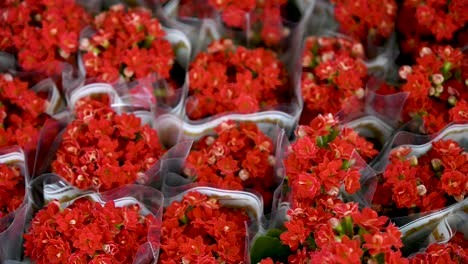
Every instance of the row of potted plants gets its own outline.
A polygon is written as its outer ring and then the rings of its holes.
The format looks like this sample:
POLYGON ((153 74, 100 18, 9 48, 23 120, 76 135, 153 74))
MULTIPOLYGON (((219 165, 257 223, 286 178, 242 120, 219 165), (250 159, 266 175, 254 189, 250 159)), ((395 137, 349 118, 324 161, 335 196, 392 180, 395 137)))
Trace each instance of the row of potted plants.
MULTIPOLYGON (((267 163, 288 177, 272 187, 255 187, 255 180, 261 176, 261 162, 254 173, 248 163, 256 159, 242 151, 249 147, 247 135, 259 140, 251 143, 252 151, 269 151, 270 141, 262 132, 254 129, 254 124, 223 123, 212 136, 204 137, 192 147, 191 141, 174 147, 189 150, 187 157, 163 156, 154 167, 133 177, 131 172, 125 171, 126 162, 119 163, 124 175, 110 179, 130 181, 111 184, 107 182, 117 164, 98 152, 103 147, 82 145, 83 141, 77 142, 73 152, 61 154, 62 140, 48 169, 55 174, 30 175, 25 156, 19 148, 3 149, 2 172, 5 194, 2 221, 2 258, 21 260, 23 253, 37 262, 92 261, 131 261, 123 257, 144 255, 134 259, 135 263, 149 263, 156 260, 159 252, 163 263, 178 259, 189 262, 197 260, 237 262, 250 259, 254 263, 265 261, 302 261, 318 258, 336 262, 341 256, 349 261, 367 259, 383 259, 387 262, 405 263, 407 255, 420 251, 433 242, 446 242, 455 235, 461 240, 453 246, 458 253, 449 256, 455 261, 462 261, 466 256, 457 251, 464 241, 456 232, 465 233, 466 203, 466 151, 462 148, 466 142, 466 124, 451 126, 425 144, 390 146, 381 151, 382 158, 374 164, 384 167, 383 171, 376 172, 365 163, 377 154, 372 145, 350 128, 340 126, 334 117, 320 115, 311 122, 310 126, 300 126, 296 131, 298 139, 282 153, 278 164, 267 163), (81 173, 71 177, 55 169, 55 164, 67 159, 76 157, 67 163, 75 165, 71 171, 81 173), (90 163, 83 163, 94 158, 100 168, 107 168, 108 172, 87 174, 90 163), (134 201, 125 203, 135 192, 146 206, 146 218, 138 217, 142 205, 134 201), (153 178, 161 175, 162 193, 149 186, 156 186, 153 178), (354 247, 362 249, 343 257, 340 246, 350 250, 354 247), (105 234, 96 224, 109 225, 116 230, 105 234), (131 211, 137 225, 126 231, 131 211), (107 212, 130 205, 130 212, 107 212), (131 231, 133 249, 125 247, 129 235, 131 231), (382 248, 377 239, 394 241, 382 248), (240 146, 242 156, 235 158, 235 148, 240 146), (231 142, 223 147, 222 138, 229 138, 231 142), (192 162, 201 159, 210 159, 205 164, 192 162), (342 239, 335 244, 331 243, 336 235, 342 239), (244 192, 252 183, 255 191, 244 192), (147 198, 157 204, 147 207, 147 198), (93 210, 104 210, 105 218, 93 210), (20 250, 24 231, 24 253, 20 250), (246 241, 246 248, 239 247, 240 241, 246 241), (199 150, 197 144, 210 145, 199 150), (160 174, 151 175, 158 166, 160 174), (234 163, 226 165, 229 157, 234 163), (242 224, 248 220, 247 230, 242 224), (232 135, 240 130, 246 133, 232 135), (238 163, 245 168, 235 168, 238 163), (76 154, 84 150, 88 153, 76 154), (414 238, 415 234, 424 237, 414 238), (190 246, 184 251, 184 245, 190 246)), ((117 135, 123 143, 122 149, 131 144, 133 138, 117 135)), ((63 136, 72 129, 77 118, 63 130, 63 136)), ((407 134, 400 133, 393 138, 395 143, 407 134)), ((95 106, 96 112, 105 111, 107 106, 95 106)), ((137 151, 129 149, 126 154, 134 155, 137 151)), ((86 117, 91 125, 96 117, 86 117)), ((63 150, 73 150, 70 144, 63 150)), ((91 101, 86 96, 81 102, 91 101)), ((145 141, 143 134, 138 142, 145 141)), ((123 117, 133 115, 122 113, 123 117)))

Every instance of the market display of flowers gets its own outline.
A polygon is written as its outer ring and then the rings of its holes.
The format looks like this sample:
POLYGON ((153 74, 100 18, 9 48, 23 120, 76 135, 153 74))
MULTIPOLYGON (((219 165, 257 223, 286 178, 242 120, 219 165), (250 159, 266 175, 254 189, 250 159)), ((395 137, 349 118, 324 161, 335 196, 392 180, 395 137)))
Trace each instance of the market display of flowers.
POLYGON ((0 263, 187 263, 248 263, 257 264, 356 263, 377 264, 468 263, 468 1, 364 0, 259 0, 133 1, 7 0, 0 3, 0 263))

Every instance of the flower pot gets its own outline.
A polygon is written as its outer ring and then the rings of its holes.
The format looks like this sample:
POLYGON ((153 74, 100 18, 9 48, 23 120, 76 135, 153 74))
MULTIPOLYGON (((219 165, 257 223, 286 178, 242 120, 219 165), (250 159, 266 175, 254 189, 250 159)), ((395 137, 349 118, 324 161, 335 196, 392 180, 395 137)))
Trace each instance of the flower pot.
POLYGON ((281 161, 285 143, 284 131, 278 127, 265 133, 254 123, 248 122, 226 121, 197 138, 193 138, 194 142, 186 156, 181 159, 173 159, 165 161, 162 169, 164 176, 162 191, 168 194, 176 193, 177 191, 195 183, 219 188, 236 190, 253 189, 259 192, 263 198, 266 211, 270 211, 273 200, 273 193, 283 179, 283 174, 278 174, 278 165, 281 161))
POLYGON ((127 16, 133 15, 139 17, 142 22, 140 26, 146 33, 145 37, 131 33, 129 28, 118 34, 126 34, 127 38, 134 37, 140 44, 136 50, 129 45, 126 46, 121 36, 117 34, 115 29, 110 28, 110 24, 96 19, 97 28, 87 28, 81 32, 80 40, 82 53, 80 53, 78 59, 79 71, 75 77, 68 73, 68 80, 66 90, 72 90, 85 84, 88 78, 94 78, 99 82, 108 82, 112 84, 127 84, 135 81, 139 82, 146 81, 148 85, 140 87, 156 105, 156 101, 160 107, 164 107, 167 111, 180 114, 184 95, 183 88, 186 84, 186 71, 191 52, 191 45, 187 38, 181 31, 165 27, 159 23, 159 19, 151 17, 150 10, 130 8, 126 11, 123 5, 113 5, 109 11, 101 13, 101 19, 123 19, 127 16), (109 54, 113 52, 122 59, 117 61, 106 61, 100 54, 109 54), (124 43, 118 51, 108 42, 124 43), (105 33, 112 35, 104 37, 111 39, 101 44, 105 33), (149 32, 150 29, 157 32, 149 32))
POLYGON ((143 186, 129 185, 103 193, 83 192, 69 185, 60 178, 52 174, 46 174, 32 182, 33 201, 34 212, 31 212, 32 222, 28 222, 25 227, 25 260, 37 263, 60 263, 72 261, 91 261, 119 259, 129 263, 156 263, 159 254, 160 225, 162 209, 162 195, 155 189, 143 186), (56 227, 46 242, 42 238, 45 227, 56 227), (86 238, 88 242, 84 244, 79 243, 86 238), (104 229, 96 231, 99 226, 104 229), (64 222, 64 218, 72 218, 70 219, 64 222), (93 251, 94 255, 86 253, 93 251), (42 252, 38 252, 40 246, 42 252), (86 237, 81 236, 86 233, 86 237), (127 243, 130 239, 131 243, 127 243))
MULTIPOLYGON (((376 162, 374 168, 381 172, 377 177, 379 182, 373 202, 373 206, 381 213, 393 217, 403 217, 447 207, 456 202, 465 199, 467 191, 466 180, 466 172, 464 168, 468 162, 466 153, 467 149, 466 135, 467 125, 451 125, 439 133, 430 137, 413 135, 402 132, 397 133, 393 142, 415 141, 419 141, 419 145, 404 144, 384 150, 380 161, 376 162)), ((394 146, 390 141, 389 147, 394 146)))
POLYGON ((14 76, 8 73, 0 74, 0 83, 3 91, 0 97, 2 103, 0 109, 1 113, 0 142, 0 146, 14 145, 18 145, 22 147, 35 148, 37 143, 37 139, 41 128, 48 118, 56 114, 63 109, 63 103, 59 92, 54 82, 50 79, 46 79, 29 88, 29 83, 22 80, 25 74, 18 73, 18 76, 14 76))
POLYGON ((261 198, 255 194, 249 192, 229 191, 206 187, 194 187, 165 200, 165 212, 163 218, 160 261, 176 260, 195 261, 214 261, 216 256, 226 263, 238 263, 244 261, 245 230, 243 221, 256 218, 263 214, 263 207, 261 198), (180 243, 190 245, 192 249, 174 248, 174 246, 180 243), (198 250, 193 251, 193 247, 198 250))

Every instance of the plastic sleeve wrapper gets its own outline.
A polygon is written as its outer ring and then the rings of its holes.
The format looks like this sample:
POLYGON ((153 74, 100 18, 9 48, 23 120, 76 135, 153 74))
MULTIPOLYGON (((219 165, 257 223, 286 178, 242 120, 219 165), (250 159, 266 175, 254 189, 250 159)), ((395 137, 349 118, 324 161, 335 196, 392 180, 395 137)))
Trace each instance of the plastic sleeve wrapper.
MULTIPOLYGON (((298 121, 302 107, 298 92, 300 89, 300 66, 297 59, 300 55, 300 48, 302 44, 302 37, 303 25, 299 22, 290 22, 283 18, 283 21, 276 26, 279 27, 284 27, 286 32, 290 32, 280 40, 280 46, 277 51, 278 57, 286 66, 290 80, 290 88, 291 98, 289 102, 265 107, 256 113, 248 114, 240 114, 227 112, 198 120, 191 120, 186 113, 183 118, 193 130, 201 131, 205 129, 207 123, 209 127, 214 126, 226 120, 252 121, 258 123, 278 125, 286 129, 288 135, 291 133, 298 121)), ((196 17, 180 17, 171 15, 166 13, 165 16, 169 27, 178 29, 186 34, 192 44, 192 59, 200 52, 205 50, 212 41, 224 38, 232 38, 236 44, 240 44, 248 47, 256 47, 252 42, 251 37, 259 33, 251 31, 248 21, 245 30, 235 30, 227 28, 222 22, 219 14, 214 14, 208 18, 200 19, 196 17)), ((178 1, 170 1, 164 5, 167 7, 181 8, 178 1)), ((195 2, 205 6, 209 4, 205 0, 193 2, 190 4, 196 6, 195 2)), ((189 85, 188 84, 184 93, 188 95, 189 85)))
MULTIPOLYGON (((298 122, 302 108, 302 103, 300 99, 300 74, 301 76, 300 65, 296 62, 298 61, 290 60, 288 62, 284 61, 290 80, 290 87, 289 91, 291 95, 290 101, 276 105, 271 105, 261 108, 258 112, 247 114, 243 114, 232 112, 226 112, 198 120, 191 120, 186 112, 183 119, 187 121, 184 124, 185 128, 184 129, 195 135, 201 134, 210 127, 214 127, 227 120, 244 121, 249 121, 254 122, 261 126, 267 126, 271 128, 277 125, 285 129, 287 135, 291 135, 298 122)), ((295 55, 289 57, 292 59, 295 55)))
MULTIPOLYGON (((17 78, 30 82, 34 82, 34 85, 29 88, 29 89, 37 94, 45 94, 40 96, 47 101, 44 112, 50 116, 53 116, 59 113, 65 109, 65 102, 55 82, 52 78, 43 78, 39 74, 32 72, 17 71, 16 69, 9 68, 11 69, 6 70, 4 74, 9 75, 13 78, 17 78)), ((0 51, 0 64, 2 59, 2 54, 0 51)))
POLYGON ((355 194, 350 194, 346 192, 343 186, 341 187, 340 198, 346 202, 354 202, 358 203, 360 208, 371 207, 372 203, 372 199, 375 193, 377 186, 377 178, 375 172, 358 153, 354 151, 351 157, 351 160, 355 167, 358 168, 361 175, 360 178, 360 188, 355 194))
MULTIPOLYGON (((346 36, 339 33, 340 31, 340 25, 336 20, 334 16, 334 6, 329 1, 321 0, 302 0, 306 3, 303 18, 301 22, 304 24, 304 36, 313 36, 330 35, 337 35, 346 36)), ((384 79, 394 81, 398 79, 397 72, 397 66, 394 62, 398 55, 398 51, 396 45, 396 36, 394 32, 385 43, 383 46, 375 46, 371 44, 369 40, 364 46, 367 47, 366 54, 369 59, 366 63, 371 73, 375 76, 384 79)))
MULTIPOLYGON (((458 143, 464 150, 468 149, 468 124, 451 124, 437 134, 429 135, 419 135, 406 132, 398 132, 388 143, 384 150, 379 154, 372 166, 376 173, 382 173, 390 162, 389 157, 392 150, 398 147, 406 146, 411 149, 411 153, 408 154, 408 157, 414 156, 419 157, 425 154, 432 149, 432 142, 442 140, 452 140, 458 143)), ((404 217, 390 219, 398 226, 402 226, 407 225, 410 221, 415 221, 422 216, 430 215, 433 212, 423 212, 425 213, 414 214, 404 217)), ((447 207, 451 208, 455 205, 447 207)), ((467 200, 465 198, 465 205, 467 200)))
POLYGON ((412 216, 407 218, 393 219, 392 221, 399 223, 407 223, 400 228, 400 232, 402 233, 402 240, 405 246, 402 249, 404 255, 411 255, 419 252, 423 252, 430 244, 436 243, 445 244, 454 236, 456 232, 460 232, 464 234, 466 239, 468 235, 468 199, 464 199, 464 200, 438 211, 425 213, 421 215, 412 216))
MULTIPOLYGON (((245 223, 246 225, 247 236, 246 236, 248 252, 246 255, 244 263, 258 264, 263 258, 277 256, 283 256, 291 254, 290 249, 288 245, 284 245, 280 239, 280 234, 285 231, 284 223, 288 221, 287 211, 289 210, 289 205, 283 204, 278 210, 267 215, 264 215, 259 218, 245 223)), ((283 259, 283 263, 287 263, 287 259, 283 259)))
POLYGON ((22 243, 22 239, 19 234, 23 233, 21 227, 24 223, 24 219, 25 215, 28 211, 29 205, 28 206, 29 196, 27 187, 29 184, 29 177, 27 163, 25 155, 22 150, 22 149, 17 146, 12 146, 8 147, 0 148, 0 164, 10 164, 20 168, 21 173, 24 177, 24 183, 25 195, 22 204, 15 210, 0 218, 0 263, 8 259, 17 259, 20 255, 17 248, 20 248, 22 243))
POLYGON ((126 113, 133 114, 141 119, 143 125, 147 124, 154 129, 156 129, 161 143, 169 149, 153 166, 144 173, 144 177, 138 181, 139 184, 149 185, 158 189, 161 184, 161 167, 166 159, 171 160, 178 158, 182 149, 186 149, 184 142, 180 142, 179 131, 170 127, 165 120, 159 120, 155 118, 154 107, 145 97, 140 94, 129 94, 120 96, 110 84, 102 83, 93 83, 76 89, 68 97, 70 111, 61 113, 63 114, 47 121, 41 133, 38 150, 36 152, 36 162, 32 170, 33 178, 50 171, 50 165, 61 142, 61 135, 69 124, 73 121, 73 107, 76 102, 82 98, 95 94, 105 94, 109 95, 112 108, 118 113, 126 113))
MULTIPOLYGON (((162 27, 166 34, 165 39, 170 42, 174 52, 175 58, 175 62, 170 72, 170 77, 174 82, 177 87, 172 88, 167 79, 161 78, 157 73, 152 73, 148 76, 141 78, 129 83, 120 78, 112 85, 128 87, 130 93, 146 93, 153 103, 167 112, 181 115, 184 101, 187 82, 187 70, 192 49, 190 42, 185 34, 179 30, 166 27, 162 27)), ((86 71, 83 61, 83 52, 78 53, 78 68, 76 69, 70 66, 66 67, 63 73, 62 81, 65 93, 67 97, 74 90, 83 86, 95 82, 99 82, 94 78, 87 78, 86 71)), ((87 26, 80 34, 80 40, 92 37, 95 33, 95 29, 87 26)))
MULTIPOLYGON (((193 185, 197 186, 203 184, 197 183, 183 176, 183 170, 185 165, 185 161, 190 152, 192 146, 192 142, 198 140, 204 136, 210 135, 214 133, 213 128, 205 131, 203 135, 198 135, 194 137, 187 135, 183 141, 174 148, 178 154, 176 158, 166 159, 162 162, 161 173, 163 176, 163 182, 161 190, 166 196, 170 196, 193 185)), ((273 141, 273 151, 275 162, 273 171, 274 175, 274 179, 278 185, 282 182, 284 174, 280 173, 278 175, 278 168, 281 164, 282 155, 284 147, 283 146, 287 140, 285 137, 284 130, 278 127, 272 129, 264 130, 260 127, 260 130, 268 136, 273 141)), ((220 187, 214 184, 204 184, 207 186, 218 188, 220 187)), ((274 203, 274 196, 273 201, 274 203)))
POLYGON ((145 6, 151 6, 152 9, 158 9, 158 12, 171 27, 179 29, 188 35, 191 42, 194 48, 193 56, 205 48, 211 41, 220 37, 234 39, 237 43, 245 46, 249 48, 257 47, 259 43, 272 47, 276 51, 287 56, 288 51, 296 52, 296 44, 300 45, 303 30, 300 24, 302 17, 301 9, 305 6, 304 1, 300 0, 288 1, 289 2, 280 8, 288 10, 280 15, 279 19, 264 18, 263 20, 256 17, 255 10, 244 13, 244 19, 237 28, 231 27, 223 22, 223 14, 210 5, 207 0, 194 0, 190 1, 170 0, 163 4, 156 0, 143 0, 145 6), (265 25, 269 27, 276 27, 281 34, 280 40, 275 43, 266 43, 261 38, 261 30, 265 25), (289 17, 284 17, 285 13, 289 17))
POLYGON ((5 52, 0 51, 0 71, 3 72, 15 69, 16 67, 17 69, 16 61, 13 55, 10 54, 5 52))
MULTIPOLYGON (((328 1, 322 0, 303 0, 303 1, 307 7, 308 4, 309 10, 306 8, 306 18, 304 18, 304 22, 306 25, 306 35, 319 35, 327 31, 340 32, 340 24, 335 18, 334 5, 328 1), (313 9, 309 7, 313 5, 313 9)), ((392 63, 398 54, 396 43, 396 34, 392 33, 382 46, 377 46, 372 43, 370 37, 367 39, 367 43, 364 43, 367 50, 366 52, 369 58, 376 58, 383 54, 390 56, 388 63, 392 63)))
MULTIPOLYGON (((86 198, 99 203, 104 204, 109 201, 114 201, 116 207, 121 207, 138 204, 141 208, 141 214, 144 215, 152 214, 156 219, 155 224, 149 226, 148 233, 148 241, 144 244, 140 246, 134 258, 133 263, 156 263, 159 253, 161 229, 161 220, 163 209, 163 197, 161 193, 153 188, 139 185, 126 185, 103 193, 85 192, 75 188, 60 177, 54 174, 44 174, 32 181, 30 186, 31 190, 31 200, 29 204, 29 210, 26 214, 20 215, 23 217, 22 226, 17 230, 22 230, 19 234, 17 233, 15 239, 20 241, 9 240, 19 246, 14 249, 17 251, 22 251, 22 234, 28 230, 29 224, 35 213, 51 201, 55 199, 59 200, 64 208, 70 205, 79 198, 86 198)), ((14 261, 20 261, 19 263, 29 263, 29 259, 25 258, 21 256, 22 252, 18 252, 17 257, 5 263, 18 263, 14 261)))
POLYGON ((367 116, 372 116, 379 119, 395 129, 401 126, 402 120, 402 114, 404 105, 409 94, 408 92, 401 92, 393 94, 389 94, 385 95, 376 93, 377 90, 383 82, 374 77, 371 77, 366 84, 366 89, 364 98, 355 104, 347 106, 337 114, 340 120, 345 123, 350 122, 356 119, 367 116))
POLYGON ((430 135, 421 135, 403 131, 397 132, 393 138, 389 140, 384 148, 376 159, 372 166, 375 171, 379 173, 384 171, 389 162, 389 157, 390 153, 394 148, 406 145, 412 149, 412 153, 408 154, 410 156, 414 155, 418 157, 424 154, 432 148, 432 141, 445 140, 451 139, 459 143, 462 148, 468 149, 468 142, 467 138, 468 132, 468 122, 461 122, 459 123, 451 123, 438 133, 430 135))
MULTIPOLYGON (((260 195, 256 191, 252 190, 240 191, 219 189, 207 186, 202 186, 195 184, 187 186, 183 189, 178 190, 178 193, 173 193, 170 197, 166 197, 164 201, 165 208, 175 201, 181 201, 182 199, 187 193, 195 191, 208 196, 209 197, 215 197, 223 207, 244 208, 248 214, 251 220, 251 224, 258 226, 261 224, 260 220, 263 216, 263 201, 260 195)), ((248 232, 246 238, 245 259, 248 260, 248 245, 249 235, 248 232)))
MULTIPOLYGON (((386 54, 382 54, 375 58, 370 60, 363 60, 362 62, 366 67, 368 76, 360 78, 365 84, 363 96, 356 94, 348 98, 346 102, 342 105, 342 109, 334 114, 344 123, 350 122, 356 119, 368 116, 374 116, 394 127, 394 130, 401 125, 403 107, 409 94, 406 92, 385 95, 376 92, 385 81, 393 78, 388 76, 397 71, 388 64, 394 59, 389 58, 386 54)), ((302 96, 302 86, 298 91, 304 110, 301 115, 300 124, 306 124, 312 119, 313 115, 308 110, 307 103, 302 96)), ((324 31, 317 35, 320 43, 320 38, 342 39, 354 42, 356 41, 346 35, 331 31, 324 31)), ((305 45, 302 50, 302 54, 308 52, 305 45)))
MULTIPOLYGON (((349 127, 353 129, 362 137, 373 143, 375 148, 381 153, 389 142, 393 139, 394 135, 399 131, 400 122, 402 117, 402 109, 408 95, 408 93, 400 93, 388 95, 380 95, 368 89, 363 103, 360 107, 353 110, 353 113, 344 113, 347 111, 340 111, 337 115, 345 127, 349 127)), ((377 157, 369 163, 372 167, 379 157, 377 157)))

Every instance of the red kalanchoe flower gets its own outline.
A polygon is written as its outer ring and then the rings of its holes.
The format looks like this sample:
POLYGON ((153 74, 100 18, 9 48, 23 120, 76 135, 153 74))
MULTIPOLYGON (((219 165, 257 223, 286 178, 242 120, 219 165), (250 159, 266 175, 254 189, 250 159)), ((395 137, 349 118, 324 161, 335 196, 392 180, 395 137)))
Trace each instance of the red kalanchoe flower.
POLYGON ((25 255, 30 257, 36 263, 132 263, 139 247, 150 239, 148 231, 156 221, 153 215, 142 216, 140 206, 136 205, 125 207, 116 207, 113 201, 103 204, 85 199, 81 199, 64 209, 60 207, 60 203, 56 201, 50 203, 34 216, 27 234, 24 235, 25 243, 25 255))
POLYGON ((416 54, 420 48, 426 46, 430 43, 435 44, 442 44, 448 41, 452 41, 458 32, 462 32, 466 27, 468 20, 468 16, 466 12, 468 5, 467 0, 437 1, 405 0, 400 8, 397 23, 397 29, 401 36, 400 46, 403 52, 416 54))
POLYGON ((457 142, 450 140, 440 140, 432 143, 432 149, 420 157, 410 156, 410 149, 406 147, 401 147, 393 150, 390 156, 390 163, 386 168, 383 174, 378 187, 376 196, 373 202, 376 209, 377 207, 382 214, 396 216, 401 214, 406 215, 407 213, 398 212, 397 208, 405 208, 409 212, 418 213, 443 208, 457 201, 461 201, 465 198, 468 191, 467 177, 468 169, 468 153, 461 148, 457 142))
POLYGON ((212 43, 208 48, 207 52, 200 52, 190 66, 189 73, 190 82, 189 97, 186 105, 188 116, 192 119, 198 119, 226 112, 254 113, 264 107, 277 105, 278 103, 287 102, 290 96, 288 75, 285 67, 273 52, 260 48, 250 50, 241 46, 235 47, 231 40, 220 40, 212 43))
POLYGON ((283 34, 286 32, 283 28, 281 13, 281 6, 287 3, 287 0, 276 0, 262 1, 258 0, 236 1, 223 1, 209 0, 208 3, 217 11, 221 13, 222 20, 227 26, 237 28, 246 29, 248 27, 259 33, 262 40, 267 46, 277 45, 284 36, 283 34))
POLYGON ((379 217, 376 212, 369 208, 364 208, 362 212, 358 210, 358 205, 354 203, 346 203, 328 196, 324 195, 309 203, 301 204, 297 207, 290 209, 288 213, 290 220, 285 223, 286 231, 280 235, 282 242, 290 247, 293 254, 288 257, 288 263, 308 263, 312 260, 328 263, 362 263, 377 262, 378 259, 384 259, 386 264, 392 258, 397 263, 408 263, 401 255, 400 249, 403 245, 400 232, 397 227, 389 222, 387 217, 379 217))
POLYGON ((0 164, 0 219, 6 215, 12 212, 16 209, 22 204, 25 194, 25 190, 24 175, 22 175, 20 170, 17 166, 5 164, 0 164))
POLYGON ((452 242, 448 242, 447 244, 440 244, 436 243, 432 244, 422 253, 420 253, 409 259, 409 264, 427 264, 446 263, 450 263, 459 264, 468 262, 468 254, 466 246, 464 247, 452 242))
POLYGON ((0 4, 0 9, 3 13, 0 17, 0 39, 0 50, 13 53, 17 56, 19 65, 28 71, 36 71, 50 75, 60 74, 63 69, 59 66, 63 62, 69 62, 73 63, 76 59, 76 54, 78 50, 78 39, 80 32, 91 20, 90 15, 80 6, 73 0, 8 0, 0 4))
POLYGON ((459 49, 455 49, 450 46, 440 46, 433 49, 425 47, 421 49, 420 56, 416 61, 416 65, 410 66, 402 66, 399 71, 399 75, 406 82, 399 88, 403 91, 409 92, 409 96, 405 106, 406 118, 413 117, 418 117, 423 119, 425 123, 425 133, 435 133, 439 131, 449 123, 453 121, 463 121, 468 120, 465 116, 464 112, 466 108, 466 100, 468 100, 468 92, 466 88, 466 82, 468 76, 465 72, 465 65, 468 60, 468 56, 459 49), (453 111, 449 110, 455 107, 453 111))
POLYGON ((304 111, 301 119, 301 123, 308 123, 310 119, 319 114, 332 113, 336 113, 364 96, 364 85, 368 78, 367 69, 363 61, 364 57, 362 44, 342 38, 334 37, 308 37, 305 41, 305 46, 302 61, 303 68, 301 89, 304 102, 307 107, 304 111))
POLYGON ((34 92, 30 90, 28 83, 24 82, 19 79, 8 74, 0 74, 0 146, 13 145, 18 145, 22 147, 29 143, 34 146, 38 138, 39 131, 49 116, 45 112, 48 104, 47 100, 40 97, 34 92))
POLYGON ((203 137, 194 144, 184 166, 184 175, 200 183, 208 183, 213 184, 220 188, 241 190, 245 188, 255 189, 264 195, 265 204, 268 204, 268 199, 276 186, 274 178, 274 161, 273 144, 272 140, 261 131, 255 123, 228 121, 221 124, 214 129, 215 134, 203 137))
POLYGON ((120 79, 128 81, 146 77, 151 73, 155 73, 161 78, 169 80, 171 70, 175 62, 175 56, 170 43, 164 38, 166 34, 158 20, 152 17, 150 11, 142 8, 125 9, 124 5, 121 4, 113 6, 108 10, 95 17, 94 24, 97 33, 90 38, 81 39, 80 48, 86 52, 83 57, 83 63, 88 77, 95 77, 99 80, 107 82, 116 82, 120 79))
POLYGON ((353 37, 360 40, 360 42, 365 44, 382 45, 385 40, 388 39, 394 30, 397 11, 397 3, 393 0, 387 0, 383 1, 379 0, 331 0, 331 2, 335 4, 334 14, 336 19, 340 24, 341 30, 353 37))
POLYGON ((293 202, 307 201, 312 200, 321 194, 328 194, 334 196, 338 196, 340 187, 344 185, 346 192, 353 193, 360 189, 360 177, 359 168, 353 165, 353 151, 368 159, 373 158, 377 153, 372 144, 359 136, 356 132, 349 128, 342 128, 338 125, 338 121, 331 114, 324 116, 320 115, 311 121, 310 126, 300 126, 296 132, 298 138, 290 147, 285 160, 286 174, 288 182, 292 189, 293 202))
POLYGON ((235 209, 222 206, 217 199, 197 192, 188 192, 180 202, 175 201, 165 209, 163 217, 161 245, 161 251, 159 261, 163 263, 241 263, 244 257, 244 249, 246 230, 243 222, 249 220, 249 217, 244 209, 237 208, 235 209))
POLYGON ((165 151, 159 140, 157 133, 147 124, 142 126, 140 118, 133 115, 124 113, 119 115, 109 106, 92 98, 83 98, 76 105, 77 118, 68 125, 62 136, 62 140, 52 163, 52 171, 63 177, 72 184, 81 189, 96 188, 102 191, 138 181, 143 180, 145 171, 156 163, 165 151))

